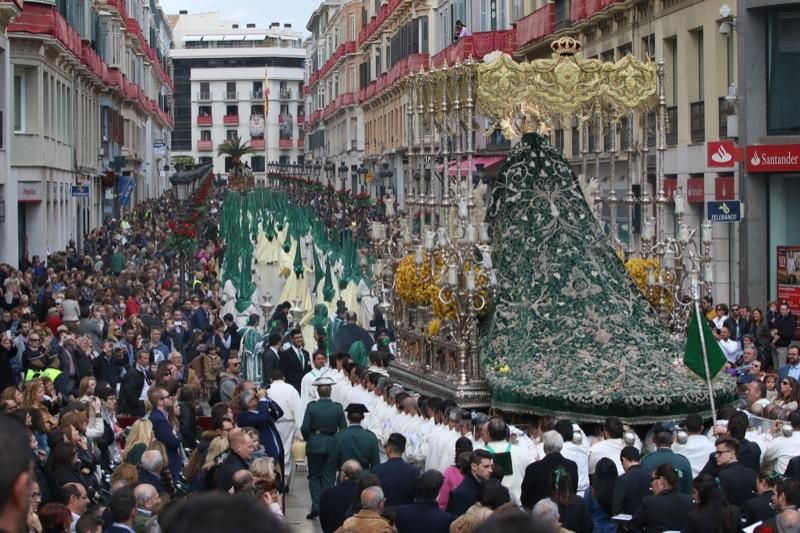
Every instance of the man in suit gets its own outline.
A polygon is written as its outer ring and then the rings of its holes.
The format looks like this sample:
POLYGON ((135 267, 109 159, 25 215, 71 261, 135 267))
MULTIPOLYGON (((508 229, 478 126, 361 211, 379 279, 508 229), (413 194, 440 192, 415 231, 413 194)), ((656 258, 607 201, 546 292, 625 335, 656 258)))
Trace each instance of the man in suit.
POLYGON ((627 514, 633 516, 640 507, 642 498, 650 494, 650 473, 640 465, 640 454, 638 449, 633 446, 626 446, 620 453, 620 459, 625 473, 619 477, 615 483, 612 502, 612 511, 614 515, 621 514, 627 514))
POLYGON ((163 468, 163 460, 159 451, 155 450, 147 450, 142 455, 140 463, 137 467, 138 481, 153 486, 160 494, 167 492, 163 484, 161 477, 161 472, 163 468))
POLYGON ((399 506, 396 511, 395 525, 399 533, 447 533, 454 516, 438 508, 437 496, 444 482, 444 475, 436 470, 427 470, 418 478, 416 490, 416 497, 413 503, 399 506))
POLYGON ((355 499, 358 491, 358 480, 362 471, 361 467, 356 460, 349 460, 342 465, 340 479, 338 484, 324 489, 319 496, 319 515, 320 525, 324 533, 333 533, 343 524, 347 511, 355 499))
MULTIPOLYGON (((330 456, 334 445, 334 436, 339 430, 343 430, 347 424, 343 410, 340 404, 329 400, 335 382, 331 377, 323 376, 314 381, 314 385, 317 389, 319 400, 309 403, 304 414, 301 429, 302 434, 307 443, 306 448, 308 467, 308 480, 312 506, 307 518, 313 519, 320 515, 321 493, 333 484, 338 464, 334 462, 330 456)), ((361 470, 360 463, 356 461, 359 474, 361 470)), ((344 461, 343 465, 352 461, 344 461)), ((343 523, 344 519, 343 513, 341 519, 343 523)))
POLYGON ((199 329, 205 331, 210 323, 209 300, 204 298, 200 303, 200 306, 193 312, 191 319, 191 325, 192 329, 199 329))
POLYGON ((134 489, 134 493, 136 500, 136 505, 135 530, 139 532, 147 531, 148 522, 152 523, 153 520, 157 520, 157 512, 161 505, 161 498, 156 488, 149 484, 145 483, 139 482, 134 489))
POLYGON ((109 506, 110 512, 113 522, 111 526, 105 529, 104 533, 130 533, 134 530, 136 514, 136 501, 133 489, 130 485, 116 489, 111 495, 109 506))
POLYGON ((128 372, 123 379, 120 392, 120 412, 136 417, 143 417, 145 413, 144 399, 148 396, 148 392, 152 381, 152 376, 148 367, 149 355, 147 351, 139 351, 137 354, 135 367, 128 372))
POLYGON ((345 410, 347 414, 347 419, 350 425, 345 429, 336 434, 331 444, 331 460, 334 467, 338 469, 344 462, 350 459, 356 459, 364 470, 371 470, 380 463, 380 457, 377 437, 371 431, 364 429, 361 425, 365 413, 369 412, 363 404, 351 402, 345 410))
POLYGON ((578 468, 575 462, 564 457, 561 453, 564 443, 562 435, 553 429, 544 433, 542 440, 545 457, 539 461, 531 463, 526 469, 522 483, 520 501, 525 509, 531 509, 539 500, 550 497, 550 479, 552 471, 559 466, 564 467, 570 476, 573 494, 577 491, 578 477, 578 468))
POLYGON ((283 372, 286 378, 286 382, 294 386, 299 393, 301 389, 301 382, 304 375, 311 370, 311 366, 309 353, 304 348, 304 339, 300 328, 296 328, 290 331, 291 339, 291 345, 285 350, 280 353, 280 368, 283 372))
POLYGON ((252 457, 252 448, 253 442, 249 435, 240 428, 237 428, 230 431, 228 435, 230 450, 229 454, 218 468, 216 478, 216 488, 224 492, 228 492, 233 485, 233 478, 237 471, 249 469, 249 462, 252 457))
POLYGON ((777 516, 787 510, 797 509, 800 505, 800 481, 792 478, 783 478, 776 484, 772 499, 772 504, 775 510, 775 517, 765 520, 763 524, 767 531, 777 531, 777 516))
POLYGON ((402 458, 406 445, 406 439, 401 433, 392 433, 387 440, 385 447, 387 461, 374 467, 371 471, 380 478, 386 501, 386 505, 394 507, 412 503, 414 499, 418 479, 420 475, 419 468, 408 464, 402 458))
POLYGON ((284 451, 282 440, 274 422, 283 416, 283 411, 279 405, 269 399, 267 389, 259 388, 258 391, 247 390, 242 392, 239 398, 241 412, 239 422, 239 427, 254 427, 259 433, 259 439, 267 455, 275 459, 276 464, 280 466, 284 464, 284 451))
POLYGON ((791 311, 788 303, 785 301, 779 305, 779 312, 775 319, 774 326, 771 332, 773 338, 772 342, 773 352, 773 363, 774 367, 779 369, 786 364, 788 353, 787 353, 796 329, 796 317, 791 311))
POLYGON ((112 389, 116 389, 119 378, 120 369, 126 365, 126 361, 124 355, 124 350, 121 348, 114 348, 112 341, 104 341, 102 344, 102 350, 92 363, 93 369, 93 374, 97 381, 103 381, 109 384, 112 389))
POLYGON ((269 333, 267 340, 267 346, 263 350, 262 356, 263 376, 264 386, 268 385, 272 375, 272 370, 282 370, 281 365, 280 348, 282 336, 277 330, 274 330, 269 333))
POLYGON ((715 443, 715 456, 717 464, 720 468, 718 479, 728 502, 733 504, 743 510, 746 501, 753 497, 756 488, 757 476, 756 472, 742 465, 737 458, 737 454, 739 447, 739 441, 731 437, 720 437, 715 443))
POLYGON ((794 345, 787 348, 787 364, 781 367, 778 372, 779 382, 781 382, 787 377, 792 377, 800 381, 800 346, 794 345))
POLYGON ((684 494, 691 494, 692 474, 692 468, 687 458, 682 455, 674 453, 671 448, 673 441, 673 437, 674 425, 660 422, 655 424, 653 431, 653 439, 656 446, 656 451, 645 456, 641 461, 642 466, 650 472, 654 472, 656 468, 662 464, 669 464, 682 473, 680 477, 678 489, 684 494))
POLYGON ((493 468, 493 462, 491 453, 483 449, 473 450, 470 456, 470 470, 469 474, 465 476, 462 482, 451 492, 446 511, 456 518, 462 515, 473 505, 478 501, 481 484, 492 476, 493 468))
POLYGON ((173 399, 165 389, 158 386, 154 386, 149 389, 148 396, 152 409, 148 418, 152 422, 154 438, 163 444, 166 450, 168 459, 168 467, 173 479, 178 479, 183 469, 183 461, 181 453, 182 444, 180 436, 177 430, 170 424, 166 409, 172 405, 173 399))

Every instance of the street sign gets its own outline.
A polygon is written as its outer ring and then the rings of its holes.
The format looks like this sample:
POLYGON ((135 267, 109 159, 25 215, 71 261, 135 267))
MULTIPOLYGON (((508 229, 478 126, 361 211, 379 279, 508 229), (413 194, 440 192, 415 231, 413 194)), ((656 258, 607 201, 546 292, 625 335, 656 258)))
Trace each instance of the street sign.
POLYGON ((737 200, 733 201, 716 201, 707 203, 707 218, 712 222, 726 223, 731 222, 739 222, 741 219, 741 202, 737 200))
POLYGON ((715 200, 720 201, 729 201, 734 200, 735 196, 734 185, 734 178, 731 176, 719 176, 715 178, 715 200))
POLYGON ((733 140, 722 140, 720 141, 709 141, 707 144, 707 165, 711 168, 732 168, 740 158, 740 152, 733 140))
POLYGON ((800 145, 796 144, 786 144, 784 145, 750 145, 746 147, 746 163, 747 171, 751 173, 780 172, 795 172, 800 170, 800 145))
POLYGON ((123 175, 119 177, 118 183, 119 201, 119 205, 122 207, 126 207, 128 204, 130 196, 134 189, 135 185, 134 181, 132 177, 123 175))
POLYGON ((89 185, 71 185, 71 194, 73 197, 84 198, 89 198, 89 185))

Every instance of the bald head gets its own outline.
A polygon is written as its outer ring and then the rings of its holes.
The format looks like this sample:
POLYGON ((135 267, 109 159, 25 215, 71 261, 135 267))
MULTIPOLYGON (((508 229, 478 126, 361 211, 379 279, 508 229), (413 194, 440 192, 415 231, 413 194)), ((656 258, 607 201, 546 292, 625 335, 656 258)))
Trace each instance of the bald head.
POLYGON ((154 486, 149 484, 144 483, 136 486, 134 490, 134 495, 136 499, 136 504, 138 508, 149 510, 152 510, 156 504, 160 502, 160 498, 158 492, 154 486))
POLYGON ((360 475, 362 471, 362 468, 359 462, 354 459, 346 460, 341 469, 346 479, 357 479, 360 475))
POLYGON ((140 461, 141 467, 145 470, 152 473, 157 474, 161 472, 163 464, 163 459, 161 453, 156 450, 149 450, 144 452, 140 461))
POLYGON ((377 486, 369 487, 363 490, 361 494, 361 503, 363 509, 380 512, 384 502, 384 494, 382 488, 377 486))
POLYGON ((406 414, 413 415, 417 414, 417 408, 418 404, 416 399, 412 397, 407 397, 402 402, 402 409, 406 414))

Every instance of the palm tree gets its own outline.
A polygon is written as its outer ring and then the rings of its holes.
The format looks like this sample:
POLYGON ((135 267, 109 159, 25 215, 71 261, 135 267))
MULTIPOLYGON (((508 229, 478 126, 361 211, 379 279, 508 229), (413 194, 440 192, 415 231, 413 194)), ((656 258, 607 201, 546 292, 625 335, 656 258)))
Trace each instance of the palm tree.
POLYGON ((221 143, 218 147, 218 156, 226 156, 231 158, 234 167, 238 167, 240 164, 242 156, 256 153, 249 145, 249 142, 242 142, 242 139, 238 136, 234 136, 221 143))

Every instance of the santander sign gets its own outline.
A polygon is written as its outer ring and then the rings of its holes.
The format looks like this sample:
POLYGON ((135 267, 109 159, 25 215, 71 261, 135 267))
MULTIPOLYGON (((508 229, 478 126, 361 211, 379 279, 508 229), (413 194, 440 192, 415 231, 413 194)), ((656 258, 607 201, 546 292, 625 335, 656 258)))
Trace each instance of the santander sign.
POLYGON ((746 147, 746 154, 745 159, 747 171, 751 173, 784 172, 789 172, 800 171, 800 145, 750 145, 746 147))
POLYGON ((736 162, 740 160, 740 151, 732 140, 721 140, 719 141, 709 141, 707 144, 707 164, 709 168, 730 168, 735 166, 736 162))

